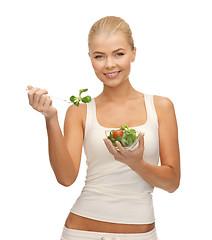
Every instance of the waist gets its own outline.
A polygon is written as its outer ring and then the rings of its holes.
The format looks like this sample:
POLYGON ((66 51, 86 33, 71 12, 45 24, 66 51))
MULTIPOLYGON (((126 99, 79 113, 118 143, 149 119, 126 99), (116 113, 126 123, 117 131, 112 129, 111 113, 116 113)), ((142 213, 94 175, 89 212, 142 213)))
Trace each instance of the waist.
POLYGON ((85 186, 82 191, 80 195, 73 206, 70 212, 80 216, 98 221, 113 223, 124 224, 130 225, 133 224, 140 225, 153 223, 155 219, 153 206, 152 197, 151 193, 139 193, 131 192, 115 189, 109 189, 102 186, 85 186))
POLYGON ((141 192, 131 189, 126 189, 126 186, 123 190, 123 188, 119 188, 112 186, 97 185, 91 184, 87 184, 83 187, 82 194, 88 192, 98 193, 100 195, 105 196, 118 198, 126 200, 127 199, 132 200, 147 201, 151 201, 152 199, 152 190, 150 191, 139 191, 141 192))
POLYGON ((101 221, 99 221, 92 219, 80 216, 71 212, 70 212, 66 220, 65 225, 67 228, 72 229, 88 231, 102 232, 111 233, 143 233, 148 232, 154 229, 155 228, 155 224, 154 222, 149 224, 125 224, 113 223, 101 221))

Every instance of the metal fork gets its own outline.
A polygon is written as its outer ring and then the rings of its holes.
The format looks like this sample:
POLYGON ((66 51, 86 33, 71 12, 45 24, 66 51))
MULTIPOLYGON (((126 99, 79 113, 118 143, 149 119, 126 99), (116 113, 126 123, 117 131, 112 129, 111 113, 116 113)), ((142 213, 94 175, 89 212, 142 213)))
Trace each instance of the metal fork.
MULTIPOLYGON (((64 101, 68 103, 72 103, 73 102, 63 99, 53 96, 49 95, 49 97, 54 98, 58 100, 64 101)), ((26 91, 29 92, 29 89, 26 88, 26 91)))

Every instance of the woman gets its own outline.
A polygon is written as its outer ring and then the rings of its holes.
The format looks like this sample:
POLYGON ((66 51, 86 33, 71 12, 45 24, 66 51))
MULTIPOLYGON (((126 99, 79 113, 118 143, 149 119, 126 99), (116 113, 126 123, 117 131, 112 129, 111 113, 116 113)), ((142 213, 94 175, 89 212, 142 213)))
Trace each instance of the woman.
POLYGON ((49 152, 50 162, 58 182, 66 187, 73 184, 77 177, 80 165, 83 143, 87 161, 87 174, 84 188, 72 208, 65 222, 61 240, 122 239, 147 240, 156 240, 157 236, 152 201, 152 191, 155 186, 171 193, 178 188, 180 180, 180 156, 178 142, 178 134, 176 118, 173 103, 166 97, 145 94, 135 90, 130 83, 129 78, 131 63, 135 60, 136 50, 129 25, 121 18, 110 16, 101 19, 93 24, 90 30, 88 40, 89 56, 97 78, 103 83, 103 92, 87 104, 82 103, 78 106, 72 105, 67 109, 64 125, 64 137, 62 133, 58 121, 57 110, 52 106, 52 102, 45 89, 34 88, 28 85, 30 106, 45 115, 49 144, 49 152), (130 128, 141 131, 138 147, 130 151, 123 148, 121 144, 117 142, 119 152, 105 136, 105 130, 119 129, 121 125, 126 125, 130 128), (158 166, 160 156, 161 166, 158 166))

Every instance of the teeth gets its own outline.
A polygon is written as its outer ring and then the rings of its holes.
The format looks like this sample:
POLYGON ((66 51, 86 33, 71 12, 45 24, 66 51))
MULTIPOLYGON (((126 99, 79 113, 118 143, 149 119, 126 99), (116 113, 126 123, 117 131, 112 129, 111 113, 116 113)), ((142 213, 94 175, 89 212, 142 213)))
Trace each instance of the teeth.
POLYGON ((113 76, 117 74, 119 72, 116 72, 112 74, 107 74, 105 75, 112 76, 113 76))

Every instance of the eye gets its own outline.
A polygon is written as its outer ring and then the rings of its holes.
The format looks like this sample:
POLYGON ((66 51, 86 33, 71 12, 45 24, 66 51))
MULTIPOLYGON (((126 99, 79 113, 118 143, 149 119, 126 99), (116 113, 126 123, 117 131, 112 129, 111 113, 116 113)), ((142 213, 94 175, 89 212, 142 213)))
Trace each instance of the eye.
POLYGON ((123 53, 118 53, 115 55, 119 56, 123 56, 125 54, 123 53))
POLYGON ((100 59, 104 56, 98 55, 93 58, 100 59))

